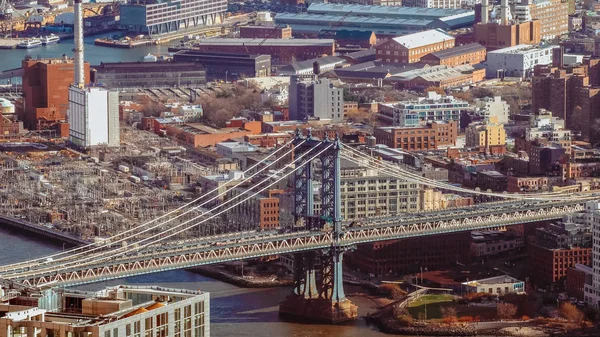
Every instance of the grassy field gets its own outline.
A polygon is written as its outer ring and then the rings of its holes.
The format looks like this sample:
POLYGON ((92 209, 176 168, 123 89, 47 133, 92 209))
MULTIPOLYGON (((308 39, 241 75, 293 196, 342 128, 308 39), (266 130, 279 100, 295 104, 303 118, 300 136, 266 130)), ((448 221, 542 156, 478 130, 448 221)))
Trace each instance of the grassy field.
POLYGON ((408 304, 408 312, 416 319, 427 317, 427 319, 439 319, 443 318, 442 308, 455 308, 458 317, 469 316, 477 316, 481 318, 494 318, 496 313, 496 308, 478 307, 463 305, 453 302, 454 296, 446 294, 442 294, 438 295, 426 295, 408 304))
POLYGON ((408 306, 409 308, 414 307, 418 307, 428 304, 426 305, 437 303, 450 302, 454 299, 454 295, 444 294, 439 294, 435 295, 425 295, 420 297, 414 301, 410 302, 408 306))

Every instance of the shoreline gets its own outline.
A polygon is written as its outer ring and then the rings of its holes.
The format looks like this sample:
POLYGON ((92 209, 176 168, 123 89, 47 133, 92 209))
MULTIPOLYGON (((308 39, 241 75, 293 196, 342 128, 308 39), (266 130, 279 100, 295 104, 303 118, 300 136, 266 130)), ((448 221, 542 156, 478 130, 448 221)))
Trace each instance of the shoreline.
POLYGON ((265 278, 253 278, 251 279, 242 277, 213 266, 201 266, 187 269, 189 271, 202 275, 243 288, 268 288, 288 286, 294 285, 292 280, 268 280, 265 278))

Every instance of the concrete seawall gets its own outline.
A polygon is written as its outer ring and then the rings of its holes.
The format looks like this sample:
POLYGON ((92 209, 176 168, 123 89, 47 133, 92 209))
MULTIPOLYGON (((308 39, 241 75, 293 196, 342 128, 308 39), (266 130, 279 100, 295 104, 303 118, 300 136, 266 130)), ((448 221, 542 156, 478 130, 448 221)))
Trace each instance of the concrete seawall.
POLYGON ((88 244, 88 242, 51 229, 46 228, 42 226, 37 225, 18 219, 6 216, 0 216, 0 226, 7 228, 13 228, 25 231, 36 235, 42 237, 52 240, 59 243, 65 243, 72 246, 79 246, 83 245, 88 244))

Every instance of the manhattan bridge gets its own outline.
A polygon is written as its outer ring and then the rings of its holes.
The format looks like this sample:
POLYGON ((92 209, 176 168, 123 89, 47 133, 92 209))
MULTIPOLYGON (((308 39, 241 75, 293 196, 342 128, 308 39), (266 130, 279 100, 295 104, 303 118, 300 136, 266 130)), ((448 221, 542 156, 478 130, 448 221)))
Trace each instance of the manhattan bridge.
POLYGON ((356 307, 344 295, 342 266, 344 253, 363 243, 491 228, 558 219, 567 214, 585 210, 586 202, 597 199, 599 195, 592 193, 557 193, 513 194, 488 192, 458 187, 426 178, 342 144, 339 139, 316 139, 308 131, 307 137, 298 132, 291 142, 280 147, 266 158, 246 170, 243 179, 232 187, 237 187, 279 163, 279 169, 267 179, 214 206, 204 208, 228 192, 218 193, 218 187, 194 200, 153 220, 117 234, 99 243, 91 243, 52 255, 0 267, 0 285, 29 292, 52 288, 67 287, 176 269, 284 254, 292 254, 294 258, 294 291, 280 304, 280 312, 301 317, 317 311, 331 323, 356 318, 356 307), (473 206, 421 213, 367 218, 357 222, 344 221, 341 215, 340 163, 342 159, 405 181, 439 189, 484 196, 498 201, 477 204, 473 206), (182 233, 196 228, 246 202, 284 179, 292 179, 294 197, 293 226, 279 231, 238 231, 183 240, 176 240, 182 233), (314 194, 313 182, 321 181, 320 195, 323 210, 317 216, 313 212, 314 194), (317 171, 314 164, 321 165, 317 171))

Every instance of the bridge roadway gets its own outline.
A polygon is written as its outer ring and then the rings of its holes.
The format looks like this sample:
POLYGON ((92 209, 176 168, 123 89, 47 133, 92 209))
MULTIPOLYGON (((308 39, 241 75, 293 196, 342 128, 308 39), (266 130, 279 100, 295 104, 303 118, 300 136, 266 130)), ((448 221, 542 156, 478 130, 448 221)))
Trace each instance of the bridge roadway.
MULTIPOLYGON (((251 258, 330 248, 334 242, 331 232, 320 230, 303 230, 289 233, 265 232, 239 232, 152 246, 109 259, 100 256, 106 252, 99 253, 95 261, 81 265, 68 261, 53 261, 3 273, 0 278, 17 282, 29 286, 43 287, 48 286, 71 286, 170 270, 251 258)), ((592 198, 588 195, 580 200, 554 201, 515 201, 480 204, 469 207, 407 215, 403 217, 376 217, 357 223, 353 223, 346 226, 339 245, 349 247, 359 244, 385 240, 458 232, 558 219, 567 214, 585 210, 585 202, 592 198)))

